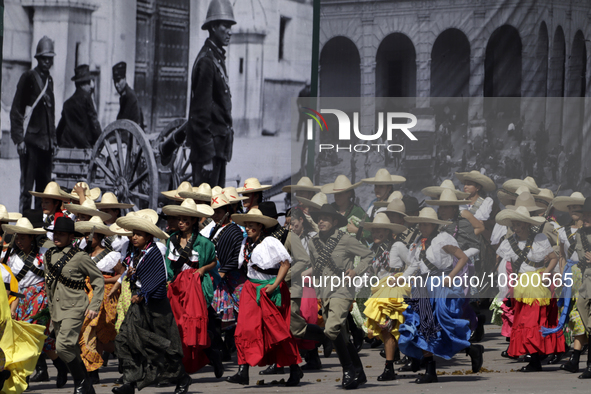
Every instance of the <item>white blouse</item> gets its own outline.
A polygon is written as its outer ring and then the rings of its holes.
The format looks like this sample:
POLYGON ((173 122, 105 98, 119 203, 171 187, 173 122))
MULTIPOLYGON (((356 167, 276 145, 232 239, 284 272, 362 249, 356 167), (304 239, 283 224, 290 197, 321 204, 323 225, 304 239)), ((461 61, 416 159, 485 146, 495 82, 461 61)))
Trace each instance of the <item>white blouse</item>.
POLYGON ((0 271, 2 274, 2 278, 4 283, 6 284, 10 284, 11 282, 11 276, 4 266, 5 265, 0 264, 0 271))
MULTIPOLYGON (((447 270, 453 267, 454 260, 454 256, 444 251, 442 247, 449 246, 454 246, 460 248, 455 238, 447 232, 440 232, 432 241, 426 252, 427 259, 436 267, 441 270, 447 270)), ((431 272, 424 262, 420 259, 421 245, 420 239, 417 239, 417 242, 412 244, 408 254, 408 260, 410 264, 404 272, 403 276, 409 278, 416 270, 420 269, 421 275, 431 272)))
POLYGON ((571 228, 571 237, 569 240, 569 238, 564 228, 560 228, 559 231, 559 238, 561 243, 565 245, 563 250, 565 255, 567 259, 570 259, 574 261, 579 261, 578 252, 574 251, 572 256, 568 256, 568 250, 571 244, 570 240, 570 239, 574 239, 575 239, 577 230, 579 230, 575 228, 571 228))
MULTIPOLYGON (((39 276, 35 274, 30 270, 26 274, 19 282, 19 292, 23 292, 26 288, 31 286, 36 285, 44 281, 44 278, 39 276)), ((15 252, 8 258, 7 264, 10 268, 12 272, 16 277, 24 267, 24 262, 15 252)), ((36 257, 33 262, 33 265, 40 270, 44 270, 43 256, 48 249, 41 247, 36 257)), ((6 252, 5 250, 2 254, 2 259, 6 252)))
MULTIPOLYGON (((404 243, 400 242, 395 242, 392 246, 389 253, 389 267, 392 269, 401 269, 405 268, 408 263, 409 251, 404 243)), ((391 273, 381 268, 377 274, 380 279, 381 279, 389 275, 391 273)))
POLYGON ((112 251, 103 258, 98 262, 96 262, 96 256, 92 258, 95 262, 99 270, 106 273, 114 274, 113 269, 121 259, 121 252, 112 251))
POLYGON ((495 245, 499 244, 508 231, 508 227, 495 223, 491 236, 491 245, 495 245))
MULTIPOLYGON (((169 247, 167 255, 168 259, 172 261, 177 261, 180 257, 180 252, 176 248, 173 243, 174 242, 169 242, 169 247)), ((191 265, 198 267, 199 265, 199 255, 197 251, 191 248, 191 254, 188 259, 194 264, 191 265)), ((191 269, 191 266, 185 263, 182 268, 182 271, 189 269, 191 269)))
MULTIPOLYGON (((527 259, 532 262, 538 263, 544 260, 546 256, 553 252, 552 247, 546 235, 542 234, 537 234, 527 255, 527 259)), ((497 250, 497 254, 503 259, 502 263, 508 261, 515 262, 518 258, 517 254, 512 250, 509 240, 504 240, 497 250)), ((532 266, 524 262, 520 268, 519 273, 530 272, 540 269, 532 266)), ((518 241, 518 247, 522 250, 525 246, 527 241, 518 241)))
POLYGON ((123 245, 129 242, 129 240, 126 236, 122 236, 116 235, 112 240, 111 245, 112 249, 117 252, 121 252, 122 250, 123 245))
MULTIPOLYGON (((492 211, 493 201, 491 197, 486 197, 474 215, 475 218, 479 220, 484 221, 488 220, 492 211)), ((471 209, 473 204, 460 205, 460 210, 471 209)))
MULTIPOLYGON (((247 268, 247 276, 252 279, 261 280, 268 280, 274 278, 276 275, 270 275, 259 272, 253 269, 252 266, 255 265, 262 269, 278 269, 282 261, 287 261, 291 264, 292 260, 290 255, 282 243, 277 239, 268 235, 261 243, 254 248, 249 262, 247 268)), ((245 245, 243 242, 239 258, 239 269, 244 264, 244 249, 245 245)))

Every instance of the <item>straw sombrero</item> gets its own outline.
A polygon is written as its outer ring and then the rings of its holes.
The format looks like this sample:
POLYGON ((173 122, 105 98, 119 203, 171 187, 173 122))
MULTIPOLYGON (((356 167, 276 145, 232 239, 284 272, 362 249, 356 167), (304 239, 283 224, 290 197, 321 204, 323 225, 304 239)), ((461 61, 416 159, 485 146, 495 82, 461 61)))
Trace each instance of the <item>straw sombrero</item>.
POLYGON ((159 216, 157 212, 153 210, 148 208, 149 209, 141 209, 143 210, 129 212, 126 216, 127 217, 140 216, 148 218, 153 224, 157 224, 159 219, 159 216))
POLYGON ((380 208, 388 206, 388 204, 394 200, 394 199, 398 199, 402 200, 403 196, 401 192, 399 191, 395 191, 390 194, 390 195, 387 200, 388 201, 377 201, 373 204, 375 208, 380 208))
POLYGON ((206 183, 202 183, 199 187, 193 187, 191 191, 180 191, 179 194, 181 198, 188 198, 192 199, 196 201, 210 201, 212 194, 212 190, 210 185, 206 183))
POLYGON ((404 183, 406 180, 406 178, 398 175, 391 175, 386 168, 379 169, 374 177, 362 179, 363 184, 364 183, 378 185, 394 185, 404 183))
POLYGON ((14 212, 8 212, 5 206, 1 204, 0 205, 0 222, 15 222, 22 217, 22 214, 14 212))
POLYGON ((334 183, 325 184, 321 187, 321 191, 326 194, 334 194, 348 191, 356 188, 363 183, 359 182, 352 184, 348 177, 344 175, 339 175, 336 179, 334 183))
POLYGON ((394 234, 398 234, 404 232, 408 228, 399 224, 391 223, 386 214, 382 212, 377 213, 372 223, 364 223, 364 229, 381 228, 391 230, 394 234))
POLYGON ((514 192, 521 186, 526 186, 532 194, 539 194, 540 190, 535 181, 532 177, 527 177, 523 180, 519 179, 511 179, 507 181, 502 185, 502 189, 504 189, 510 192, 514 192))
MULTIPOLYGON (((90 199, 95 201, 99 198, 101 194, 101 190, 97 187, 90 189, 90 186, 85 182, 79 182, 75 185, 85 188, 85 195, 86 199, 90 199)), ((74 188, 73 188, 70 194, 61 190, 62 195, 72 200, 79 201, 80 199, 74 188)))
POLYGON ((515 210, 519 207, 523 207, 527 208, 529 212, 534 212, 544 210, 545 208, 540 206, 536 204, 534 197, 529 191, 523 191, 515 200, 514 204, 505 206, 506 209, 515 210))
POLYGON ((108 226, 103 224, 103 222, 101 218, 97 216, 93 216, 89 221, 79 222, 75 222, 75 228, 77 232, 83 233, 89 233, 93 231, 97 233, 103 234, 107 236, 111 236, 116 234, 108 226))
POLYGON ((487 192, 491 192, 496 189, 496 185, 492 179, 485 175, 480 173, 479 171, 474 170, 469 172, 456 172, 455 174, 457 178, 460 182, 465 183, 465 181, 471 181, 477 183, 482 186, 483 190, 487 192))
POLYGON ((232 204, 240 202, 246 200, 248 200, 248 197, 240 196, 235 187, 227 187, 223 189, 222 189, 221 193, 215 193, 214 195, 220 194, 224 194, 232 204))
POLYGON ((218 194, 211 197, 211 208, 214 210, 231 204, 231 202, 228 197, 224 194, 218 194))
POLYGON ((115 223, 113 223, 113 224, 109 226, 110 230, 116 235, 121 236, 132 236, 133 234, 133 232, 126 230, 119 226, 115 223))
POLYGON ((142 231, 150 234, 159 239, 164 240, 168 239, 169 235, 164 232, 153 223, 152 219, 148 216, 144 216, 136 213, 135 215, 128 216, 122 217, 117 219, 116 224, 121 227, 127 230, 132 231, 142 231))
POLYGON ((455 186, 451 180, 447 179, 442 182, 440 186, 430 186, 422 189, 422 193, 426 196, 433 198, 439 198, 440 194, 446 189, 453 190, 456 195, 457 199, 464 199, 469 197, 469 193, 467 193, 457 190, 455 186))
POLYGON ((67 210, 75 214, 84 214, 90 216, 96 216, 100 217, 104 222, 112 218, 112 215, 108 213, 99 211, 96 206, 92 199, 87 198, 81 205, 70 203, 64 205, 67 210))
POLYGON ((402 215, 406 217, 407 216, 406 212, 406 208, 404 203, 402 199, 396 198, 395 197, 388 205, 385 211, 384 210, 385 213, 390 212, 397 213, 402 215))
POLYGON ((328 200, 326 194, 325 194, 321 192, 315 194, 312 198, 313 199, 307 199, 302 197, 296 196, 296 198, 300 203, 301 204, 305 206, 314 208, 319 209, 325 204, 328 204, 328 200))
POLYGON ((585 198, 582 193, 578 192, 574 192, 569 196, 560 196, 556 197, 553 201, 553 206, 559 211, 568 212, 568 205, 584 205, 585 198))
POLYGON ((190 198, 186 198, 180 205, 167 205, 162 208, 163 213, 169 216, 177 216, 204 217, 209 217, 213 215, 214 211, 212 207, 208 205, 202 204, 197 204, 194 200, 190 198))
POLYGON ((497 195, 502 205, 506 206, 512 204, 516 201, 517 197, 524 192, 527 192, 531 194, 528 187, 524 185, 518 187, 515 192, 511 192, 507 190, 502 188, 497 191, 497 195))
POLYGON ((270 189, 273 185, 261 185, 258 179, 256 178, 249 178, 244 181, 244 186, 236 189, 238 193, 243 194, 253 193, 262 191, 270 189))
POLYGON ((443 190, 438 200, 429 200, 425 203, 429 205, 444 206, 456 206, 468 204, 472 202, 469 200, 458 200, 454 191, 450 189, 445 189, 447 190, 443 190))
POLYGON ((119 203, 117 198, 115 194, 110 192, 103 194, 103 195, 100 203, 94 203, 98 209, 128 209, 132 208, 135 204, 119 203))
MULTIPOLYGON (((222 194, 223 193, 223 189, 219 186, 214 186, 212 189, 212 195, 222 194)), ((248 199, 247 197, 246 199, 248 199)))
POLYGON ((169 199, 175 201, 181 202, 185 199, 180 196, 181 191, 182 192, 193 192, 193 189, 190 183, 186 181, 185 181, 180 184, 176 190, 162 191, 164 192, 160 192, 169 199))
POLYGON ((234 222, 244 227, 246 222, 254 222, 263 224, 265 228, 273 227, 278 224, 277 220, 267 216, 263 215, 259 209, 254 208, 249 210, 247 214, 234 214, 230 217, 234 222))
POLYGON ((512 221, 518 221, 528 223, 535 226, 539 226, 545 222, 545 218, 537 216, 532 217, 529 212, 527 208, 522 206, 515 209, 516 210, 507 209, 503 210, 497 214, 495 219, 498 224, 510 227, 512 221))
POLYGON ((428 223, 442 225, 447 225, 453 223, 450 221, 446 221, 438 219, 437 213, 434 209, 429 207, 425 207, 419 212, 419 216, 409 216, 405 217, 405 221, 412 224, 417 223, 428 223))
POLYGON ((309 177, 304 176, 298 181, 296 185, 290 185, 282 187, 282 191, 288 193, 300 191, 319 192, 321 187, 319 186, 315 186, 312 182, 309 177))
POLYGON ((553 192, 549 189, 545 188, 541 189, 540 188, 540 192, 537 194, 533 196, 537 204, 545 208, 554 200, 554 196, 553 192))
POLYGON ((34 228, 28 218, 23 217, 18 219, 15 225, 3 224, 2 228, 6 233, 11 234, 23 234, 34 235, 45 234, 46 230, 42 228, 34 228))
POLYGON ((43 198, 49 198, 64 201, 68 201, 72 198, 70 195, 62 191, 58 183, 52 181, 47 184, 43 192, 29 191, 30 194, 36 197, 43 198))
POLYGON ((319 223, 320 217, 323 216, 328 216, 332 218, 337 220, 336 228, 347 226, 348 222, 348 219, 337 211, 337 209, 331 204, 325 204, 317 211, 309 213, 311 217, 315 223, 319 223))

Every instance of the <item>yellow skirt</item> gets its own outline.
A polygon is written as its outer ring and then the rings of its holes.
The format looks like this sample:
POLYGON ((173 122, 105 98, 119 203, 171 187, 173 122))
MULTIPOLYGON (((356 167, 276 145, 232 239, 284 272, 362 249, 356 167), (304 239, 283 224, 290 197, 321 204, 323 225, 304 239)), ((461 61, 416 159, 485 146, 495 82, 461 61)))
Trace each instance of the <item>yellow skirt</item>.
MULTIPOLYGON (((514 298, 518 301, 530 305, 534 304, 535 301, 538 301, 540 306, 546 305, 550 305, 551 292, 549 288, 549 283, 547 279, 542 282, 542 273, 545 268, 542 268, 535 271, 527 272, 519 274, 517 284, 514 288, 514 298)), ((553 273, 551 273, 548 277, 552 282, 553 273)))
MULTIPOLYGON (((404 322, 404 318, 402 314, 408 305, 404 301, 404 297, 410 296, 410 286, 398 287, 399 286, 392 287, 388 286, 388 280, 389 276, 380 280, 377 286, 372 287, 372 295, 365 303, 365 308, 364 313, 367 317, 366 324, 369 334, 378 335, 383 341, 382 333, 384 325, 390 320, 394 323, 391 327, 390 333, 397 341, 399 337, 399 326, 404 322)), ((393 278, 399 277, 403 274, 398 272, 393 278)), ((394 283, 391 278, 390 283, 394 283)))

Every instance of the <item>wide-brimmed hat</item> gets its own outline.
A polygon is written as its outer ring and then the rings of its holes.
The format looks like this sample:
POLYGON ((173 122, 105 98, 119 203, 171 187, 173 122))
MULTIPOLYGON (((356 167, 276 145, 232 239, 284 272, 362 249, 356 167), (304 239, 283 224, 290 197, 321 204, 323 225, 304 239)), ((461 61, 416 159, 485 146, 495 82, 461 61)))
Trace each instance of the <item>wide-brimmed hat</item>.
POLYGON ((407 227, 399 224, 391 223, 386 214, 382 212, 377 213, 372 223, 364 223, 364 228, 370 230, 376 228, 382 228, 387 229, 391 231, 396 234, 404 232, 407 228, 407 227))
POLYGON ((0 222, 15 222, 22 217, 22 214, 15 212, 8 212, 5 206, 1 204, 0 205, 0 222))
POLYGON ((466 193, 456 189, 456 188, 452 180, 446 179, 438 186, 430 186, 422 189, 422 193, 426 196, 433 198, 438 198, 444 190, 453 190, 456 195, 457 199, 464 199, 469 197, 469 193, 466 193))
POLYGON ((208 205, 204 204, 197 204, 194 200, 190 198, 186 198, 180 205, 168 205, 163 207, 162 210, 166 215, 173 216, 187 216, 200 218, 203 217, 209 217, 213 215, 214 211, 212 207, 208 205))
POLYGON ((231 203, 227 195, 223 194, 218 194, 211 197, 211 208, 215 210, 224 206, 230 205, 231 203))
POLYGON ((283 187, 281 191, 288 193, 300 191, 319 192, 321 188, 320 186, 315 186, 309 177, 304 176, 298 181, 296 185, 288 185, 283 187))
POLYGON ((112 218, 111 214, 104 212, 98 210, 93 200, 87 198, 81 205, 70 203, 64 205, 67 210, 75 214, 84 214, 90 216, 96 216, 100 217, 104 222, 112 218))
POLYGON ((400 201, 403 197, 402 193, 399 191, 393 191, 388 198, 387 201, 377 201, 373 204, 375 208, 380 208, 388 206, 390 202, 391 202, 395 199, 400 199, 400 201))
POLYGON ((46 230, 42 228, 34 228, 32 224, 28 219, 23 217, 23 218, 18 219, 15 225, 6 224, 2 224, 2 228, 6 233, 11 234, 23 234, 34 235, 45 234, 46 230))
POLYGON ((387 169, 382 168, 377 171, 375 177, 362 179, 363 184, 364 183, 378 185, 394 185, 403 183, 407 180, 405 177, 397 175, 391 175, 387 169))
POLYGON ((325 194, 321 192, 315 194, 312 198, 313 199, 307 199, 302 197, 296 196, 296 198, 300 203, 301 204, 305 206, 314 208, 319 209, 325 204, 328 204, 328 200, 326 194, 325 194))
POLYGON ((75 69, 75 74, 71 79, 71 81, 76 82, 82 82, 89 81, 93 79, 92 74, 91 76, 89 65, 85 64, 81 64, 83 65, 78 65, 75 69))
POLYGON ((216 195, 218 194, 222 194, 226 196, 232 205, 233 204, 238 203, 245 200, 248 200, 248 197, 242 196, 240 196, 236 188, 234 187, 225 187, 222 191, 221 193, 216 193, 216 195))
POLYGON ((325 184, 321 187, 321 191, 326 194, 333 194, 345 192, 356 188, 363 183, 359 182, 352 184, 348 177, 344 175, 338 175, 334 183, 325 184))
POLYGON ((440 220, 437 215, 436 211, 432 208, 426 207, 419 212, 419 216, 406 216, 405 221, 412 224, 417 223, 428 223, 440 225, 446 225, 453 223, 449 221, 440 220))
POLYGON ((267 228, 276 226, 279 222, 275 219, 265 215, 258 209, 254 208, 249 210, 247 214, 234 214, 230 217, 234 222, 242 226, 244 226, 246 222, 254 222, 262 224, 267 228))
POLYGON ((159 216, 157 212, 153 210, 148 208, 149 209, 144 209, 137 211, 133 211, 129 212, 126 216, 127 217, 139 216, 148 218, 153 224, 157 224, 159 220, 159 216))
POLYGON ((348 221, 346 217, 339 213, 333 205, 329 204, 324 204, 318 211, 312 212, 311 211, 310 215, 315 222, 318 223, 320 216, 326 215, 330 216, 334 219, 338 220, 337 226, 335 227, 339 228, 347 225, 348 221))
POLYGON ((72 234, 76 237, 83 237, 84 235, 76 230, 74 221, 68 217, 62 216, 63 217, 58 217, 55 221, 53 228, 46 227, 45 230, 49 232, 63 232, 72 234))
POLYGON ((404 203, 405 207, 405 211, 407 214, 413 212, 419 212, 422 207, 424 207, 424 201, 423 201, 419 203, 419 202, 416 197, 408 195, 404 195, 402 199, 404 203))
POLYGON ((116 224, 121 227, 129 231, 142 231, 150 234, 157 238, 164 240, 168 239, 169 235, 164 232, 159 228, 155 225, 150 217, 139 214, 138 215, 137 211, 135 215, 130 215, 123 217, 117 219, 116 224))
POLYGON ((395 197, 388 205, 385 211, 384 210, 385 213, 389 212, 396 213, 400 214, 404 216, 407 216, 406 212, 406 208, 404 203, 402 199, 396 198, 395 197))
POLYGON ((573 205, 583 205, 585 201, 585 198, 582 193, 578 192, 574 192, 569 196, 560 196, 556 197, 553 201, 553 206, 556 210, 565 212, 569 212, 568 206, 573 205))
POLYGON ((169 199, 175 201, 181 202, 185 199, 179 195, 182 192, 193 192, 193 189, 190 183, 186 181, 185 181, 180 184, 176 190, 174 190, 164 191, 160 193, 164 195, 169 199))
POLYGON ((95 202, 96 207, 99 209, 128 209, 133 208, 134 204, 123 203, 119 203, 117 198, 115 194, 110 192, 106 192, 108 193, 103 194, 100 204, 95 202))
POLYGON ((181 198, 188 198, 192 199, 196 201, 210 201, 212 196, 212 190, 211 186, 207 183, 203 183, 197 187, 193 187, 191 191, 179 191, 178 195, 179 194, 181 198))
POLYGON ((519 195, 525 192, 530 193, 530 189, 527 186, 523 185, 518 187, 516 191, 512 192, 502 188, 497 191, 497 195, 502 205, 507 206, 513 204, 516 200, 519 195))
POLYGON ((43 198, 49 198, 63 201, 67 201, 71 199, 70 195, 62 191, 58 183, 52 181, 47 184, 43 192, 29 191, 30 194, 36 197, 43 198))
POLYGON ((491 192, 496 189, 496 185, 492 179, 485 175, 480 173, 479 171, 474 170, 469 172, 456 172, 455 174, 457 178, 460 182, 465 183, 465 181, 471 181, 477 183, 482 186, 483 190, 487 192, 491 192))
POLYGON ((84 233, 89 233, 93 231, 93 229, 95 233, 105 234, 103 235, 110 236, 115 235, 115 233, 111 230, 109 226, 105 225, 100 217, 94 215, 89 221, 79 222, 75 222, 75 228, 77 232, 84 233))
POLYGON ((502 185, 502 189, 504 189, 510 192, 514 192, 521 186, 526 186, 532 194, 539 194, 540 190, 535 181, 534 178, 528 176, 522 180, 520 179, 512 179, 508 180, 502 185))
POLYGON ((277 208, 275 203, 271 201, 264 201, 259 204, 258 208, 263 214, 264 215, 269 217, 276 218, 275 219, 280 216, 285 216, 285 212, 279 212, 278 213, 277 208))
POLYGON ((504 206, 507 209, 515 210, 519 207, 523 207, 527 208, 529 212, 534 212, 546 209, 537 205, 533 195, 528 191, 524 191, 519 194, 513 204, 504 206))
POLYGON ((503 210, 496 215, 495 219, 498 224, 510 227, 512 221, 518 221, 528 223, 535 226, 539 226, 545 222, 545 218, 538 216, 531 216, 530 213, 526 207, 521 206, 514 209, 507 209, 503 210))
MULTIPOLYGON (((219 186, 214 186, 212 189, 212 195, 221 194, 223 193, 223 189, 219 186)), ((247 197, 246 199, 248 199, 247 197)))
POLYGON ((253 193, 262 191, 270 189, 273 185, 261 185, 260 181, 256 178, 249 178, 245 180, 243 187, 241 187, 236 189, 238 193, 243 194, 253 193))
POLYGON ((545 208, 553 201, 555 196, 551 190, 546 188, 540 189, 539 193, 534 195, 534 198, 537 204, 544 207, 545 208))
POLYGON ((25 209, 22 216, 28 219, 35 229, 36 228, 40 228, 44 227, 43 212, 41 209, 25 209))
POLYGON ((591 198, 589 197, 587 197, 584 202, 583 204, 583 208, 580 210, 579 210, 575 212, 583 213, 587 213, 591 212, 591 198))
POLYGON ((444 206, 455 206, 464 205, 472 202, 469 200, 458 200, 454 191, 450 189, 445 189, 447 190, 443 190, 438 200, 429 200, 425 203, 429 205, 444 206))
POLYGON ((109 226, 109 227, 112 232, 116 235, 121 236, 132 236, 133 234, 133 232, 127 230, 121 227, 115 223, 114 223, 109 226))
MULTIPOLYGON (((101 189, 97 187, 90 189, 90 186, 85 182, 78 182, 75 186, 82 186, 85 190, 85 199, 90 199, 96 201, 101 195, 101 189)), ((70 194, 61 190, 62 195, 72 200, 79 201, 80 199, 74 188, 73 188, 70 194)))

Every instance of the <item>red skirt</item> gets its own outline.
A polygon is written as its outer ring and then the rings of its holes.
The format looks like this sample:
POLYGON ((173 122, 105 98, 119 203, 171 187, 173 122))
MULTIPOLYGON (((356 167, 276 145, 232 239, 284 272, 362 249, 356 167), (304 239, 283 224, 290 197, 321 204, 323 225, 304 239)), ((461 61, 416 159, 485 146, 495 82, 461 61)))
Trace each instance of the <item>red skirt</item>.
POLYGON ((283 281, 280 285, 280 289, 282 301, 280 306, 276 306, 269 298, 265 291, 261 291, 260 306, 256 300, 256 288, 254 284, 247 280, 244 285, 241 293, 240 306, 235 334, 235 343, 237 348, 238 364, 243 364, 263 366, 275 363, 279 366, 287 366, 302 363, 295 340, 290 331, 290 295, 288 287, 283 281))
POLYGON ((526 304, 513 299, 512 304, 514 307, 514 319, 512 327, 508 352, 510 356, 515 357, 522 355, 539 353, 546 354, 560 353, 565 351, 565 343, 562 331, 548 336, 544 338, 541 333, 541 327, 553 328, 557 326, 559 314, 556 299, 551 299, 550 304, 546 306, 542 306, 536 301, 531 305, 526 304))
MULTIPOLYGON (((315 289, 304 284, 303 288, 303 292, 301 302, 300 311, 302 316, 308 324, 318 324, 318 301, 317 301, 315 289)), ((312 340, 308 340, 297 338, 295 339, 299 349, 311 350, 316 348, 317 341, 312 340)))
POLYGON ((170 303, 179 331, 182 342, 183 356, 183 364, 187 373, 191 374, 196 372, 209 363, 209 360, 202 350, 211 346, 209 335, 207 334, 208 314, 208 309, 202 289, 201 278, 199 275, 195 275, 195 269, 188 269, 180 273, 175 280, 168 287, 168 296, 170 303))

